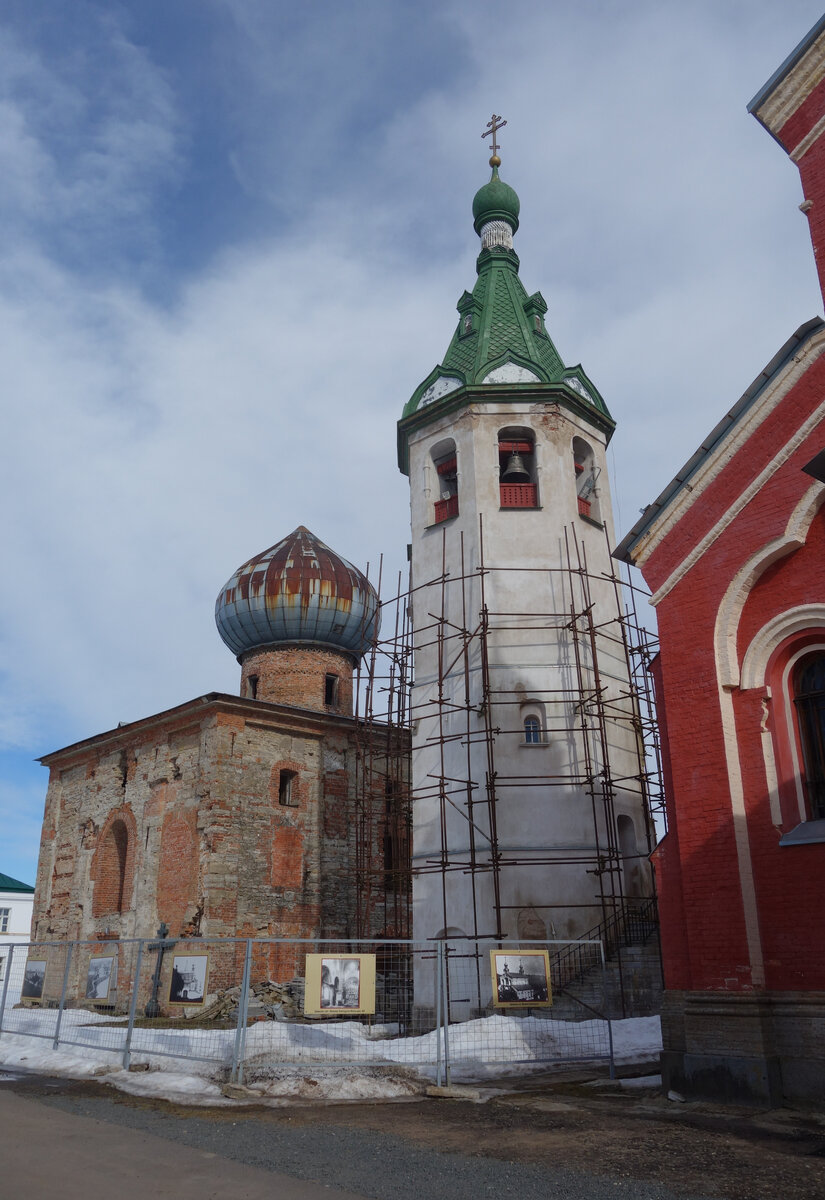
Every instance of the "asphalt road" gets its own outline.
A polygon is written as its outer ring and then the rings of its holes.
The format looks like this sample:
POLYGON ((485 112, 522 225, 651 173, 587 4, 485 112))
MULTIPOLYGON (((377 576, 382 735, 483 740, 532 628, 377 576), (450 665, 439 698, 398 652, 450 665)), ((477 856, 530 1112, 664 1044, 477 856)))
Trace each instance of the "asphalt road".
MULTIPOLYGON (((360 1197, 375 1200, 420 1200, 424 1197, 448 1197, 452 1200, 478 1200, 486 1196, 509 1200, 719 1200, 718 1196, 675 1193, 660 1184, 631 1179, 608 1179, 605 1175, 438 1150, 390 1133, 325 1122, 319 1106, 312 1121, 269 1120, 266 1112, 243 1110, 215 1113, 178 1110, 161 1103, 134 1102, 102 1087, 34 1077, 0 1078, 0 1200, 82 1200, 96 1194, 114 1195, 120 1200, 168 1196, 180 1200, 272 1200, 330 1200, 360 1197)), ((387 1129, 392 1129, 394 1105, 387 1105, 387 1129)), ((421 1103, 443 1105, 450 1101, 427 1100, 421 1103)))

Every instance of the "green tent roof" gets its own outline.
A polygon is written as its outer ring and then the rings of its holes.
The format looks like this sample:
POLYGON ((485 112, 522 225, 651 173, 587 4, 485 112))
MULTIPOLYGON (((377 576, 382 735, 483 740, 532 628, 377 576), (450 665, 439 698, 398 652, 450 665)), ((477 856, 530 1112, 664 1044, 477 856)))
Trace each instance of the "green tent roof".
POLYGON ((528 393, 532 402, 544 398, 576 410, 603 430, 609 440, 615 425, 602 397, 580 366, 566 367, 545 327, 547 304, 539 291, 529 296, 519 277, 519 259, 512 247, 512 234, 518 227, 519 200, 515 192, 500 180, 494 167, 492 181, 478 192, 474 201, 474 228, 482 237, 482 248, 477 260, 477 278, 472 293, 464 292, 458 303, 459 322, 443 360, 416 389, 405 406, 399 426, 399 467, 406 473, 408 466, 408 438, 410 430, 471 399, 475 404, 487 396, 493 402, 521 401, 528 393))
POLYGON ((35 888, 0 872, 0 892, 8 892, 33 893, 35 888))

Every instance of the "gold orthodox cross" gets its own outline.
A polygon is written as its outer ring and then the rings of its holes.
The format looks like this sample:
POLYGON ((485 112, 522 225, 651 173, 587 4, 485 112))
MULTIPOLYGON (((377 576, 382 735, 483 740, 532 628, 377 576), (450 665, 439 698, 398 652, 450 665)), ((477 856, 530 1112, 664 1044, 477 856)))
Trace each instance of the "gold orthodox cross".
POLYGON ((492 134, 492 142, 491 146, 492 152, 492 157, 498 158, 498 151, 499 147, 496 139, 496 135, 498 131, 507 124, 507 121, 494 113, 491 121, 487 123, 487 128, 482 135, 482 139, 492 134))

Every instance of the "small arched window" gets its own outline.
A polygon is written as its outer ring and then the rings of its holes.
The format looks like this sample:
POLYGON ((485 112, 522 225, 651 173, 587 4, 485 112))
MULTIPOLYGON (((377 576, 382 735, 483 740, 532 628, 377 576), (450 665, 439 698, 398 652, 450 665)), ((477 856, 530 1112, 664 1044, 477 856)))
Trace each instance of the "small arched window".
POLYGON ((795 668, 793 678, 793 689, 804 767, 804 787, 811 820, 825 819, 825 654, 819 653, 801 660, 795 668))
POLYGON ((283 806, 298 807, 297 785, 297 773, 294 771, 283 769, 280 771, 278 791, 278 803, 283 806))
POLYGON ((524 731, 524 740, 526 744, 541 744, 541 726, 538 717, 533 715, 526 716, 523 723, 524 731))

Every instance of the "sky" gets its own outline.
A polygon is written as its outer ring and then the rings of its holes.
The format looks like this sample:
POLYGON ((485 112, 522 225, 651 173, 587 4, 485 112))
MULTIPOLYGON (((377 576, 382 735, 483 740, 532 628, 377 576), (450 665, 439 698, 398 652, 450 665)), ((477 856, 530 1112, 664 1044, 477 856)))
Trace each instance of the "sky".
POLYGON ((516 238, 523 283, 548 301, 547 327, 566 364, 581 363, 618 422, 610 453, 617 534, 623 535, 797 327, 822 309, 796 168, 745 106, 822 14, 815 0, 578 0, 409 0, 5 0, 0 8, 0 430, 0 563, 0 871, 33 884, 47 775, 37 756, 211 691, 238 692, 239 667, 214 629, 214 597, 238 565, 302 524, 374 578, 382 554, 385 581, 402 570, 409 533, 408 484, 396 466, 395 427, 406 399, 444 355, 457 321, 455 303, 476 277, 471 198, 489 176, 483 130, 493 112, 503 115, 501 176, 521 195, 521 225, 516 238))

